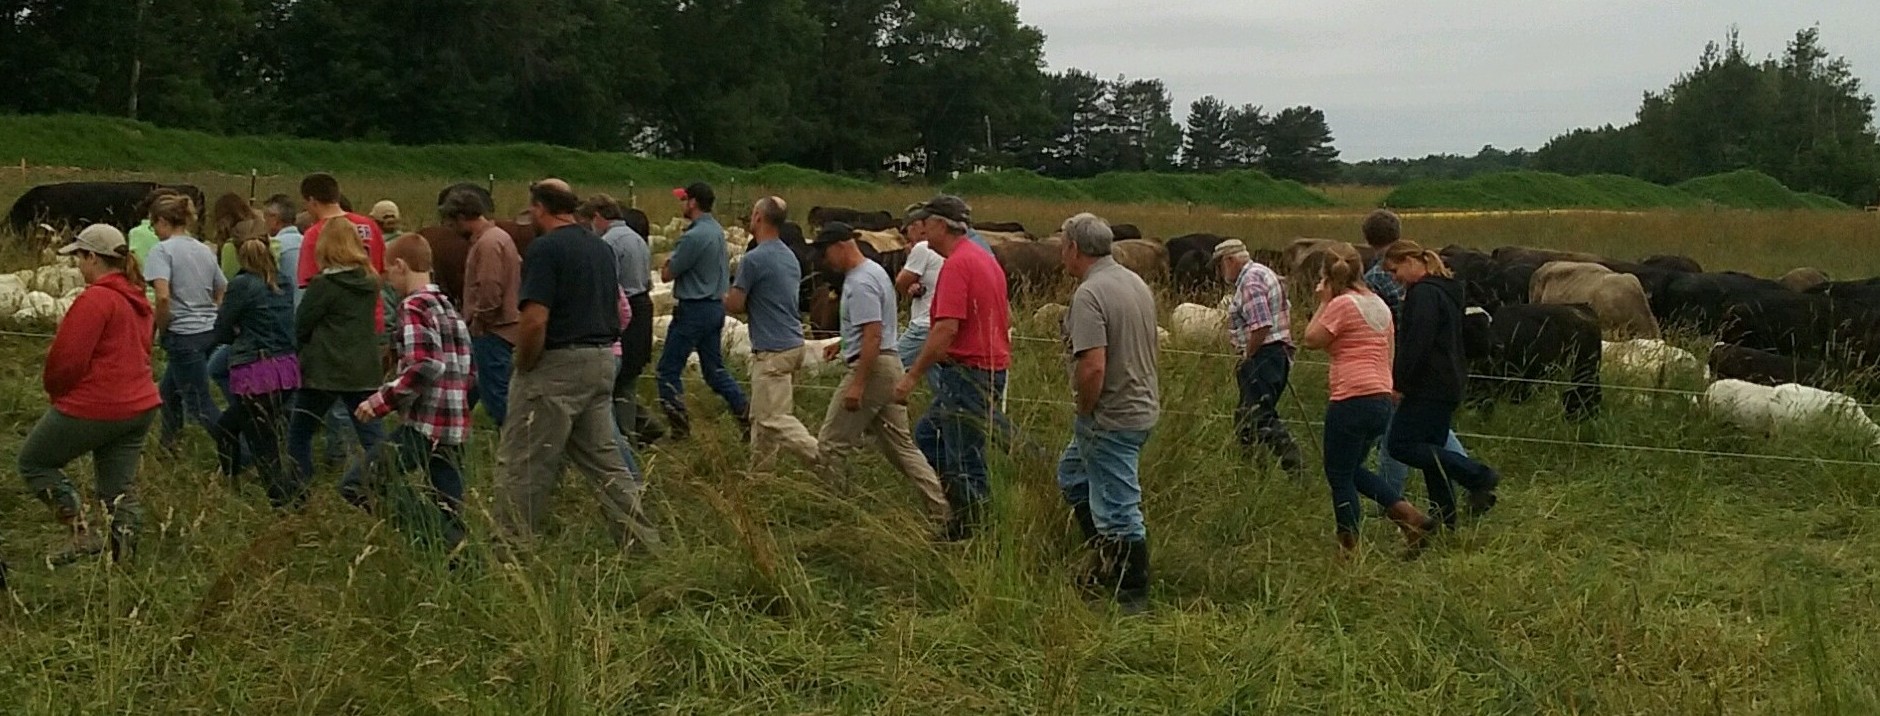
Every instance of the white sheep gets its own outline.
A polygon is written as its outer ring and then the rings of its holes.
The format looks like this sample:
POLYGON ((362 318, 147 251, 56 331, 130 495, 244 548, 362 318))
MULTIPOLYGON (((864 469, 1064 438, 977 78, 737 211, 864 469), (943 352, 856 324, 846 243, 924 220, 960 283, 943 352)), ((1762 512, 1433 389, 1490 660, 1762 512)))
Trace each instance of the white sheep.
POLYGON ((1033 314, 1033 321, 1039 325, 1059 325, 1068 311, 1068 306, 1057 303, 1048 303, 1035 310, 1033 314))
POLYGON ((76 267, 58 265, 49 265, 40 267, 34 273, 33 287, 37 290, 56 297, 76 288, 81 288, 86 284, 82 275, 76 267))
POLYGON ((1701 374, 1708 377, 1708 370, 1702 361, 1689 352, 1668 344, 1661 340, 1640 338, 1616 342, 1602 342, 1602 365, 1611 367, 1625 373, 1646 376, 1668 376, 1674 374, 1701 374))
POLYGON ((56 320, 58 316, 57 311, 57 299, 47 293, 39 291, 32 291, 23 296, 16 311, 13 315, 13 320, 21 322, 39 322, 56 320))
POLYGON ((840 341, 839 336, 823 339, 806 341, 804 357, 800 367, 800 372, 812 375, 822 376, 838 374, 847 366, 839 355, 835 360, 824 360, 824 353, 828 346, 838 345, 840 341))
POLYGON ((1222 310, 1190 303, 1184 303, 1174 308, 1171 317, 1171 330, 1175 337, 1184 342, 1199 343, 1217 341, 1224 337, 1227 329, 1227 313, 1222 310))
POLYGON ((735 318, 727 316, 721 335, 721 347, 724 358, 729 363, 748 364, 752 358, 753 350, 748 326, 735 318))
POLYGON ((1854 399, 1845 395, 1797 384, 1786 384, 1770 387, 1733 379, 1714 382, 1705 392, 1705 404, 1729 421, 1749 431, 1771 435, 1813 425, 1823 425, 1857 432, 1875 446, 1880 448, 1880 426, 1865 414, 1854 399))

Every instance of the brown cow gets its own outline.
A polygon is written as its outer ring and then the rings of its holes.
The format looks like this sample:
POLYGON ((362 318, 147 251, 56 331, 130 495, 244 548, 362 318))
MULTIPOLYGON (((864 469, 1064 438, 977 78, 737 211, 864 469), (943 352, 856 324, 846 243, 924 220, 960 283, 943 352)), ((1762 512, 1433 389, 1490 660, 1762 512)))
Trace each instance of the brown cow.
POLYGON ((1505 246, 1492 250, 1491 257, 1500 265, 1529 264, 1539 265, 1554 261, 1561 261, 1591 263, 1602 263, 1608 261, 1605 257, 1583 252, 1573 252, 1517 246, 1505 246))
POLYGON ((1007 276, 1008 295, 1014 298, 1024 295, 1033 296, 1049 296, 1068 279, 1062 268, 1062 259, 1059 246, 1041 242, 1021 241, 993 245, 992 252, 1007 276))
POLYGON ((1535 271, 1530 281, 1530 302, 1538 304, 1589 304, 1599 317, 1602 331, 1608 339, 1616 341, 1638 338, 1661 339, 1660 328, 1650 309, 1650 305, 1640 282, 1635 275, 1616 273, 1600 264, 1585 262, 1554 261, 1543 265, 1535 271))
POLYGON ((1167 287, 1170 274, 1170 268, 1167 248, 1159 243, 1142 239, 1116 240, 1112 245, 1112 255, 1117 263, 1135 272, 1149 285, 1159 287, 1167 287))
POLYGON ((1003 244, 1017 242, 1024 243, 1033 241, 1032 237, 1026 234, 989 231, 975 231, 990 247, 996 247, 1003 244))
POLYGON ((1826 273, 1818 269, 1810 267, 1792 269, 1777 281, 1790 290, 1798 292, 1806 292, 1831 280, 1826 273))

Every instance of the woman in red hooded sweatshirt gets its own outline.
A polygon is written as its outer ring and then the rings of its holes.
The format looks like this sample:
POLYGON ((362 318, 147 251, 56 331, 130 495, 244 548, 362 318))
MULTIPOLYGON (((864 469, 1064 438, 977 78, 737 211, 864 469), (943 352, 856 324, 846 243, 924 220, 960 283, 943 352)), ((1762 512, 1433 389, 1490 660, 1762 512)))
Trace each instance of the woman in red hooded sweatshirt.
POLYGON ((54 564, 68 563, 109 549, 116 560, 128 556, 141 518, 133 485, 146 436, 161 403, 150 365, 154 318, 137 261, 121 232, 113 226, 94 224, 58 253, 74 257, 87 285, 60 324, 46 360, 42 382, 52 404, 24 442, 18 456, 19 469, 32 493, 53 508, 57 519, 71 530, 47 558, 54 564), (90 527, 82 508, 78 491, 62 468, 87 452, 92 456, 96 476, 95 497, 107 519, 108 540, 90 527))

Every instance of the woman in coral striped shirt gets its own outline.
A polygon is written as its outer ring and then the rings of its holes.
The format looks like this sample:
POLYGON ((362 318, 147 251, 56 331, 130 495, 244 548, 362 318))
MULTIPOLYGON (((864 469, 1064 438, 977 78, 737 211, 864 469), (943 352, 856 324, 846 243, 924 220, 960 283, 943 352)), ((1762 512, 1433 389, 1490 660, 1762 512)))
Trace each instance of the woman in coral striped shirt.
POLYGON ((1333 244, 1317 290, 1318 308, 1302 340, 1305 347, 1330 353, 1330 401, 1324 422, 1323 463, 1332 496, 1340 554, 1347 557, 1355 551, 1361 514, 1359 495, 1370 498, 1387 510, 1387 514, 1401 529, 1412 552, 1418 550, 1433 526, 1428 517, 1403 497, 1400 488, 1395 488, 1364 467, 1368 454, 1388 426, 1392 413, 1392 314, 1387 304, 1367 287, 1361 256, 1348 243, 1333 244))

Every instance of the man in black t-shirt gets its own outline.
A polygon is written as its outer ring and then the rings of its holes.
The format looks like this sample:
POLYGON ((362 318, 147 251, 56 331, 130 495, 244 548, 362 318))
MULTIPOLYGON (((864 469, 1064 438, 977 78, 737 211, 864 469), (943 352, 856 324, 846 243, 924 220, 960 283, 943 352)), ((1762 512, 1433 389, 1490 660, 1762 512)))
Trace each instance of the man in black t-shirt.
POLYGON ((602 508, 623 550, 638 541, 657 546, 659 534, 642 512, 639 483, 632 476, 618 447, 611 391, 616 362, 611 348, 620 331, 620 295, 612 250, 572 217, 579 200, 565 181, 546 179, 531 185, 530 216, 542 233, 527 247, 519 298, 521 317, 508 415, 502 431, 495 484, 495 519, 501 539, 512 545, 528 542, 547 507, 565 459, 593 481, 602 508))

